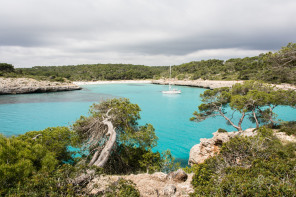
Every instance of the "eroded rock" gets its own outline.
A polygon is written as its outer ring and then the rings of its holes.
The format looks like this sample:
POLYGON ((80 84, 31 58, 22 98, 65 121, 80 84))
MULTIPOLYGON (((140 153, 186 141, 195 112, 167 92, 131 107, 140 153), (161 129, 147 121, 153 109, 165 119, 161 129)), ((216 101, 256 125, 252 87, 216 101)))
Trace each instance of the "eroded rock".
POLYGON ((255 129, 251 128, 240 132, 227 132, 223 133, 219 132, 218 131, 213 133, 213 137, 209 139, 204 138, 200 139, 200 143, 195 145, 191 148, 190 153, 188 164, 190 165, 202 163, 207 159, 211 157, 212 157, 220 152, 220 147, 221 147, 223 143, 227 142, 232 138, 237 135, 249 136, 253 136, 257 134, 253 130, 255 129))
POLYGON ((163 195, 166 196, 174 196, 174 194, 175 194, 177 190, 176 186, 175 186, 171 184, 166 186, 165 186, 163 190, 163 195))
POLYGON ((176 171, 172 172, 167 175, 167 179, 170 180, 177 182, 185 182, 187 180, 188 176, 183 169, 179 169, 176 171))
MULTIPOLYGON (((157 172, 153 174, 135 174, 119 176, 113 175, 100 176, 95 178, 88 184, 87 189, 90 194, 103 194, 111 183, 112 184, 122 178, 131 181, 136 184, 136 188, 140 191, 140 195, 143 197, 149 197, 153 196, 158 197, 170 196, 183 197, 187 196, 194 191, 191 184, 193 174, 188 174, 185 182, 180 182, 172 180, 167 179, 167 174, 161 172, 157 172)), ((176 171, 179 176, 184 173, 180 171, 176 171)))

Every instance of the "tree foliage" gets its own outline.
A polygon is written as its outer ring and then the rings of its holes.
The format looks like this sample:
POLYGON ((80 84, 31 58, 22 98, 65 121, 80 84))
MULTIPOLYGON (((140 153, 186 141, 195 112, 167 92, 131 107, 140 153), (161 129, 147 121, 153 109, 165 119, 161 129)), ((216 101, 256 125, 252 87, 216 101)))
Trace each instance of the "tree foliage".
POLYGON ((285 83, 289 83, 293 82, 295 85, 296 79, 296 43, 290 43, 286 46, 281 48, 282 49, 275 53, 268 53, 267 61, 271 67, 270 71, 274 79, 275 80, 279 82, 285 83))
POLYGON ((164 163, 160 153, 156 152, 157 153, 152 152, 152 148, 156 146, 158 137, 155 134, 155 130, 151 124, 147 124, 143 126, 138 125, 138 121, 140 118, 140 109, 138 105, 130 103, 128 99, 120 98, 122 99, 113 99, 102 102, 99 104, 95 104, 90 108, 90 117, 82 117, 75 123, 73 128, 78 134, 82 140, 83 146, 87 151, 86 163, 92 165, 96 163, 95 160, 100 157, 110 138, 107 131, 107 127, 102 123, 107 113, 114 128, 116 133, 116 139, 108 153, 108 161, 104 167, 105 171, 111 173, 124 173, 140 171, 147 171, 152 172, 160 169, 164 163))
MULTIPOLYGON (((271 83, 287 83, 296 84, 296 43, 289 43, 287 46, 283 47, 278 51, 274 53, 270 52, 263 54, 258 54, 258 56, 241 58, 232 58, 225 61, 216 59, 204 60, 198 61, 194 61, 175 66, 173 67, 173 71, 172 76, 181 79, 186 78, 194 80, 196 79, 219 80, 260 80, 271 83)), ((165 70, 161 75, 168 77, 168 75, 165 70)))
POLYGON ((221 151, 218 155, 205 161, 205 163, 194 166, 193 170, 195 174, 193 178, 192 183, 195 189, 195 193, 191 196, 292 196, 296 193, 295 160, 295 153, 296 143, 283 145, 273 134, 272 130, 264 128, 260 128, 257 132, 258 134, 253 137, 246 137, 238 136, 223 145, 221 151))
POLYGON ((198 106, 199 112, 196 111, 192 114, 195 116, 190 119, 193 121, 200 121, 204 120, 209 117, 221 116, 225 118, 229 124, 230 124, 239 131, 242 130, 242 122, 247 115, 255 124, 258 129, 260 123, 269 124, 276 124, 276 116, 273 111, 276 106, 281 105, 286 105, 294 107, 296 106, 296 95, 295 91, 291 90, 278 90, 274 89, 271 85, 265 84, 261 82, 252 81, 248 81, 241 84, 236 84, 231 88, 219 88, 212 90, 206 90, 201 96, 203 103, 198 106), (237 124, 233 123, 232 117, 227 117, 227 110, 229 106, 232 111, 240 112, 241 116, 237 124))
POLYGON ((83 64, 85 65, 69 66, 37 66, 30 68, 17 68, 16 71, 18 73, 22 76, 25 76, 43 79, 48 79, 55 80, 63 78, 73 81, 108 80, 121 80, 144 79, 151 79, 155 76, 159 76, 161 72, 162 72, 168 69, 168 67, 152 66, 152 67, 140 65, 124 64, 83 64))
POLYGON ((14 66, 10 64, 4 63, 0 63, 0 76, 4 76, 9 73, 9 74, 15 71, 14 66))
POLYGON ((1 135, 0 136, 0 194, 6 192, 11 188, 17 187, 18 184, 23 184, 35 174, 42 173, 51 173, 60 165, 65 161, 68 161, 71 157, 71 153, 68 149, 76 135, 66 127, 56 127, 54 128, 49 128, 39 132, 35 131, 26 133, 26 134, 15 137, 7 138, 1 135))

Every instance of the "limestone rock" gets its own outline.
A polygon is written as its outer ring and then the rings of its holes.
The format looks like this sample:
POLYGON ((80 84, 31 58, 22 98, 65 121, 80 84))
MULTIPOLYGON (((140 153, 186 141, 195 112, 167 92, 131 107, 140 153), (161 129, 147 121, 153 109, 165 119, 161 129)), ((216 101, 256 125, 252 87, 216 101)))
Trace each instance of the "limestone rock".
POLYGON ((94 178, 87 186, 87 190, 88 190, 90 194, 102 194, 106 191, 110 184, 117 182, 119 180, 119 176, 101 176, 94 178))
POLYGON ((165 181, 167 176, 168 175, 162 172, 156 172, 151 175, 152 176, 154 180, 163 181, 165 181))
POLYGON ((176 171, 172 172, 167 175, 167 179, 170 180, 177 182, 185 182, 187 180, 188 176, 183 169, 179 169, 176 171))
POLYGON ((168 84, 170 83, 174 85, 191 86, 196 87, 200 87, 212 89, 223 87, 231 87, 235 84, 237 83, 241 83, 244 81, 224 81, 206 80, 199 79, 197 80, 153 80, 152 83, 155 84, 168 84))
POLYGON ((78 90, 82 89, 82 88, 78 86, 71 83, 50 82, 48 81, 38 81, 34 79, 26 78, 0 78, 0 95, 3 94, 14 94, 35 93, 51 92, 64 91, 78 90))
MULTIPOLYGON (((189 162, 188 160, 189 165, 197 164, 202 163, 207 159, 214 156, 215 154, 219 153, 222 144, 228 141, 232 138, 236 136, 242 136, 251 137, 257 135, 257 131, 253 128, 250 128, 243 131, 237 132, 230 132, 224 133, 214 132, 212 138, 208 139, 202 138, 204 139, 200 139, 200 143, 193 146, 190 151, 189 162)), ((283 143, 294 142, 296 142, 296 136, 289 136, 286 134, 282 132, 274 132, 274 135, 280 139, 283 143)))
POLYGON ((174 196, 174 194, 175 194, 177 190, 176 186, 175 186, 171 184, 166 186, 165 186, 163 190, 164 197, 165 196, 174 196))
MULTIPOLYGON (((177 182, 173 180, 167 180, 167 174, 161 172, 157 172, 153 174, 133 174, 120 176, 112 175, 108 175, 104 176, 102 175, 93 179, 87 186, 87 190, 89 193, 94 195, 99 194, 104 194, 104 193, 110 184, 113 184, 121 178, 132 181, 136 186, 136 188, 140 191, 140 195, 143 197, 159 196, 160 197, 171 196, 182 197, 189 196, 189 194, 195 192, 191 184, 193 173, 187 175, 188 179, 184 182, 177 182)), ((180 170, 177 174, 182 174, 180 170)))
POLYGON ((219 153, 222 144, 228 141, 232 138, 237 135, 248 136, 252 136, 256 135, 256 132, 253 132, 254 128, 251 128, 244 131, 238 132, 228 132, 222 133, 218 132, 218 131, 213 133, 213 137, 209 139, 204 138, 200 139, 200 143, 193 146, 190 151, 189 162, 188 160, 189 165, 197 164, 202 163, 207 159, 214 156, 214 155, 219 153))
MULTIPOLYGON (((231 81, 213 80, 204 80, 200 79, 196 80, 172 80, 162 79, 160 80, 153 80, 152 83, 155 84, 167 85, 170 83, 173 85, 190 86, 195 87, 199 87, 212 89, 224 87, 232 87, 234 84, 239 83, 243 83, 243 81, 231 81)), ((276 87, 274 88, 280 89, 289 90, 296 90, 296 86, 295 85, 287 84, 283 84, 277 85, 271 84, 276 87)))
POLYGON ((296 136, 290 135, 290 136, 283 132, 277 132, 275 133, 276 137, 277 137, 284 143, 288 143, 290 142, 295 143, 296 141, 296 136))

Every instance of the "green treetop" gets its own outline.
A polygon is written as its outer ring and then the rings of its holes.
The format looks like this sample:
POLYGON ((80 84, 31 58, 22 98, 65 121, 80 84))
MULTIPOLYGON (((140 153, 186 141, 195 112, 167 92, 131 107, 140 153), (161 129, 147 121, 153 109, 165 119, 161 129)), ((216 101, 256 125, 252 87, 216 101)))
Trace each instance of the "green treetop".
POLYGON ((224 117, 227 121, 230 124, 239 131, 243 130, 242 129, 242 123, 247 115, 252 121, 256 123, 256 127, 258 128, 260 123, 269 124, 267 123, 275 124, 276 115, 273 111, 274 108, 279 105, 288 105, 294 107, 296 106, 296 95, 295 91, 291 90, 276 90, 273 86, 260 82, 252 81, 248 81, 242 84, 236 84, 231 88, 219 88, 212 90, 206 90, 201 96, 203 103, 198 106, 199 112, 195 111, 191 120, 198 122, 204 120, 209 117, 220 116, 224 117), (229 106, 233 112, 240 112, 241 116, 237 124, 233 120, 232 118, 226 115, 226 110, 229 106))

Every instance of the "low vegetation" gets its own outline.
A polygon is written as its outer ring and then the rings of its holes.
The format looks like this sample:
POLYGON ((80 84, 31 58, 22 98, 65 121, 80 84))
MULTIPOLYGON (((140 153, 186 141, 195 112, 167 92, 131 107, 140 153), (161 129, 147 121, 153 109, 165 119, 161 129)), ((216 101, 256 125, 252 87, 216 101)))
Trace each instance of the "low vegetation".
POLYGON ((289 122, 284 122, 284 123, 280 125, 280 129, 279 132, 284 132, 288 135, 292 135, 296 136, 296 121, 291 121, 289 122))
POLYGON ((292 143, 284 145, 273 135, 273 131, 262 126, 257 132, 258 134, 253 137, 247 137, 237 136, 222 146, 220 153, 216 156, 207 160, 202 164, 197 165, 193 167, 193 171, 195 174, 192 181, 195 191, 191 196, 295 196, 296 190, 296 156, 295 154, 296 144, 292 143))

